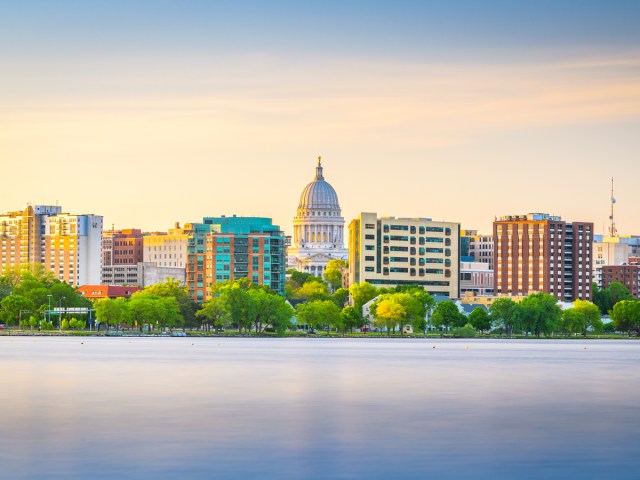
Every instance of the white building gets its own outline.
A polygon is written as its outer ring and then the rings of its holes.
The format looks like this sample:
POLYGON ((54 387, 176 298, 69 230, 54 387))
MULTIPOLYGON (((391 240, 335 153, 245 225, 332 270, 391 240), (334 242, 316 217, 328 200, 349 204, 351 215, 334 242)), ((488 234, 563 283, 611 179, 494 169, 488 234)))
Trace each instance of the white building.
POLYGON ((458 299, 460 292, 459 278, 460 266, 460 223, 433 221, 427 218, 410 218, 378 217, 376 213, 363 212, 349 224, 349 285, 367 282, 379 287, 393 287, 399 285, 420 285, 432 295, 438 295, 458 299))
POLYGON ((318 158, 315 179, 306 186, 301 195, 296 215, 293 222, 294 233, 291 245, 288 249, 288 257, 287 266, 296 270, 310 273, 317 276, 322 276, 328 262, 334 259, 347 260, 348 252, 344 245, 344 218, 342 217, 337 194, 331 185, 325 181, 320 157, 318 158))

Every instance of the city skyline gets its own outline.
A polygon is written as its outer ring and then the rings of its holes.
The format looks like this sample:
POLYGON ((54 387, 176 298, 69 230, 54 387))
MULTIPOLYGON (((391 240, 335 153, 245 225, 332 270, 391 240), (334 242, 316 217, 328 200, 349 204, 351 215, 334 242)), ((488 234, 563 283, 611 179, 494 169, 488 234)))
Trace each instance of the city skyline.
POLYGON ((317 156, 322 156, 327 181, 336 189, 346 222, 365 210, 403 217, 421 216, 461 223, 463 228, 489 233, 494 216, 540 211, 594 223, 596 235, 608 227, 610 178, 615 176, 617 225, 620 234, 640 234, 640 219, 632 210, 639 197, 634 181, 640 172, 640 60, 640 33, 635 24, 640 8, 635 2, 538 2, 534 5, 498 2, 413 3, 324 3, 315 7, 280 1, 266 6, 253 1, 235 5, 202 2, 66 3, 31 2, 0 6, 0 49, 7 69, 0 78, 0 154, 4 167, 3 211, 19 210, 26 204, 58 204, 71 213, 104 215, 104 227, 168 230, 177 222, 196 222, 209 215, 268 216, 290 235, 299 195, 313 176, 317 156))

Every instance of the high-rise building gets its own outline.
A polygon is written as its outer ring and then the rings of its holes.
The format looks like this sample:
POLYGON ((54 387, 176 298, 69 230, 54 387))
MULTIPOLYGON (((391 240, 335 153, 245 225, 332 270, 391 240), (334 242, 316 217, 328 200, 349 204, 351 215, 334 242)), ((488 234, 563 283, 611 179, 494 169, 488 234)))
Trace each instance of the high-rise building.
POLYGON ((268 286, 280 294, 284 294, 286 257, 285 236, 279 226, 273 224, 271 219, 259 217, 221 217, 205 217, 202 223, 192 224, 192 233, 188 241, 187 282, 188 291, 194 300, 200 303, 207 300, 210 296, 211 287, 217 282, 247 278, 250 282, 268 286))
POLYGON ((593 224, 586 222, 565 222, 559 217, 541 213, 532 213, 525 215, 505 216, 493 222, 494 250, 494 294, 527 295, 533 292, 542 292, 551 294, 563 301, 572 301, 577 298, 591 300, 593 224))
POLYGON ((296 215, 293 222, 294 233, 291 245, 288 249, 287 267, 291 268, 321 277, 328 262, 334 259, 347 260, 348 252, 344 245, 344 219, 341 215, 341 211, 337 195, 333 187, 324 179, 323 170, 319 157, 315 177, 304 189, 300 197, 296 215))
POLYGON ((143 258, 143 235, 141 230, 137 229, 127 229, 117 230, 114 229, 103 232, 102 247, 102 255, 103 263, 101 284, 106 285, 142 285, 138 270, 138 263, 142 262, 143 258))
POLYGON ((103 216, 89 215, 73 215, 63 212, 60 206, 29 206, 22 211, 0 214, 0 269, 29 263, 42 264, 60 280, 75 286, 100 282, 101 268, 101 242, 103 223, 103 216))
POLYGON ((410 218, 378 217, 376 213, 363 212, 349 224, 349 284, 367 282, 379 287, 403 285, 420 285, 432 295, 442 295, 458 299, 460 292, 459 280, 460 264, 459 246, 460 236, 460 223, 433 221, 427 218, 410 218))

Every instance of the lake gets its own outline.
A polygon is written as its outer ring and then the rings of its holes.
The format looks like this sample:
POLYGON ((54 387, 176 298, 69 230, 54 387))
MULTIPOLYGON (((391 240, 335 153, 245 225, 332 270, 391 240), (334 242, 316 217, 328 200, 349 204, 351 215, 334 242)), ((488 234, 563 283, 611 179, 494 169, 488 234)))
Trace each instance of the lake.
POLYGON ((323 339, 0 337, 0 478, 13 479, 341 479, 481 479, 638 479, 638 448, 640 444, 640 341, 528 340, 323 339))

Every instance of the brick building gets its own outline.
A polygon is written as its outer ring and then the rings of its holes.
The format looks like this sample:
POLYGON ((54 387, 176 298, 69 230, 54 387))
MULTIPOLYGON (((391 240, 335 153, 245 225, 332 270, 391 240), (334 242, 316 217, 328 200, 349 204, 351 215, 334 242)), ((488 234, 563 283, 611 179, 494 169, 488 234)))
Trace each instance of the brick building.
POLYGON ((532 213, 525 215, 505 216, 493 222, 494 250, 494 294, 528 295, 533 292, 542 292, 552 294, 559 300, 570 301, 577 299, 591 300, 593 224, 586 222, 565 222, 559 217, 541 213, 532 213))

